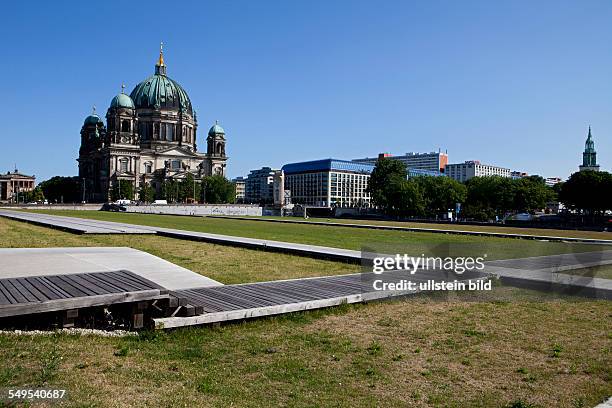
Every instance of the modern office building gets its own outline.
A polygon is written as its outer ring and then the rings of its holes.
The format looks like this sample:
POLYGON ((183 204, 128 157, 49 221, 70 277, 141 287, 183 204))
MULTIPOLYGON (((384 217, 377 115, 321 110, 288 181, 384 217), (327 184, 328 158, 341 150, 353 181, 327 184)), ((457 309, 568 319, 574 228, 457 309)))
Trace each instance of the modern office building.
POLYGON ((401 161, 405 164, 407 168, 419 170, 424 170, 434 172, 443 172, 448 162, 448 154, 440 152, 420 153, 409 152, 404 155, 398 156, 394 156, 388 153, 380 153, 378 157, 372 158, 354 159, 353 161, 358 163, 374 165, 379 158, 387 158, 401 161))
POLYGON ((590 125, 589 128, 587 139, 585 143, 585 149, 583 153, 583 163, 579 167, 580 171, 590 170, 595 171, 599 171, 600 167, 597 163, 597 156, 592 135, 590 125))
POLYGON ((245 189, 246 179, 243 177, 237 177, 232 180, 232 181, 235 185, 236 195, 236 203, 244 203, 245 199, 245 189))
POLYGON ((359 207, 371 207, 371 197, 366 191, 371 173, 374 168, 374 165, 336 159, 319 160, 287 164, 282 167, 284 174, 284 189, 290 191, 292 203, 311 206, 352 208, 359 207))
POLYGON ((483 164, 478 161, 467 161, 463 163, 451 164, 447 164, 445 170, 445 175, 461 182, 464 182, 474 177, 489 176, 511 177, 511 170, 509 169, 491 165, 483 164))
POLYGON ((35 185, 35 177, 22 174, 16 168, 13 172, 8 172, 5 174, 0 174, 0 201, 11 202, 17 202, 17 200, 22 201, 19 197, 19 194, 32 191, 35 185))
POLYGON ((269 204, 274 202, 274 190, 273 186, 275 173, 279 171, 268 167, 262 167, 261 169, 253 170, 250 172, 245 181, 245 192, 244 203, 261 204, 269 204))

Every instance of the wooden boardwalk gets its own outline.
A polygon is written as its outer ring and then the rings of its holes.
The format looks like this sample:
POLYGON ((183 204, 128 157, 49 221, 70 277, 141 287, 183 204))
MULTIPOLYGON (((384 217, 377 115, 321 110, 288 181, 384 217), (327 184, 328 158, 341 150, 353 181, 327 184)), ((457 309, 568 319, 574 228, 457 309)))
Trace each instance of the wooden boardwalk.
POLYGON ((72 274, 68 275, 53 275, 0 279, 0 317, 4 317, 73 309, 122 303, 169 298, 168 291, 156 284, 128 271, 121 270, 108 272, 72 274))
POLYGON ((460 276, 440 270, 423 272, 412 275, 406 271, 396 271, 386 272, 380 275, 369 273, 263 282, 176 291, 175 295, 186 300, 192 305, 202 308, 203 314, 189 317, 171 317, 154 319, 156 328, 160 329, 252 318, 299 311, 329 307, 339 305, 410 295, 421 292, 421 289, 409 290, 374 290, 374 281, 379 279, 395 283, 409 280, 417 284, 429 281, 444 282, 458 281, 466 284, 470 281, 482 281, 488 279, 488 275, 480 272, 467 272, 460 276))

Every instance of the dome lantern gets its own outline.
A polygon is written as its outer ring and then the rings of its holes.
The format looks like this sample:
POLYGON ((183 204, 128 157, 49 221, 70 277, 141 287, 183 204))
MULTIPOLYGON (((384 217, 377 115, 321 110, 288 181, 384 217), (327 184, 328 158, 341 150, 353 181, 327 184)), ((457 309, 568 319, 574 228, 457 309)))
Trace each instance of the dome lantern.
POLYGON ((160 51, 158 61, 155 67, 155 74, 157 75, 161 75, 165 76, 166 74, 166 67, 164 63, 163 54, 163 42, 160 42, 160 51))

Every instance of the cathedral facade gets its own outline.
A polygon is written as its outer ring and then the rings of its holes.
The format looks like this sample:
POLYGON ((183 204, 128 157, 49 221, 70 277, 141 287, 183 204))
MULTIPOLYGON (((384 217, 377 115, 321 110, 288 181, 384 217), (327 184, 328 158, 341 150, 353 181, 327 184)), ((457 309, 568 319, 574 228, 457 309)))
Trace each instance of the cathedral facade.
POLYGON ((181 180, 191 173, 197 182, 207 175, 226 175, 225 130, 216 122, 208 132, 206 142, 206 153, 199 152, 197 146, 198 127, 196 114, 188 94, 178 83, 167 76, 161 47, 154 74, 137 85, 128 96, 123 91, 113 98, 106 114, 106 123, 94 112, 86 118, 82 127, 78 163, 84 199, 89 202, 105 202, 111 200, 111 191, 123 183, 131 183, 135 196, 140 188, 147 185, 155 189, 159 197, 164 180, 181 180))

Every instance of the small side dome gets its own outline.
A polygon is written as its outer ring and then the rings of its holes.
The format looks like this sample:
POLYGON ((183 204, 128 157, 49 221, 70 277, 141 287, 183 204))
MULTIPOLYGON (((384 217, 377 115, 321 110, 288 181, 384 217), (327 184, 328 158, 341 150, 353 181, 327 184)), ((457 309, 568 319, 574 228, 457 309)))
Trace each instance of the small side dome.
POLYGON ((135 106, 133 100, 127 94, 121 93, 117 95, 112 99, 110 107, 113 108, 122 108, 135 109, 135 106))
POLYGON ((94 113, 90 114, 92 115, 87 116, 84 122, 84 125, 95 125, 100 122, 102 122, 101 118, 97 115, 94 113))
POLYGON ((225 131, 224 130, 218 123, 218 120, 210 129, 208 133, 208 134, 212 136, 216 134, 221 134, 225 135, 225 131))

